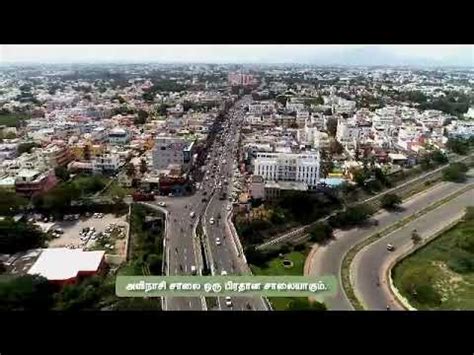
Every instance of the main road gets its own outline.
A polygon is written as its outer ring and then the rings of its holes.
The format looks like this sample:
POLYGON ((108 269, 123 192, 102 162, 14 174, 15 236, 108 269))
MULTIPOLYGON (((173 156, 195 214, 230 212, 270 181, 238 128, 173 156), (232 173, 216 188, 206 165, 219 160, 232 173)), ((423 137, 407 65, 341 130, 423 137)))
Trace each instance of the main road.
MULTIPOLYGON (((244 116, 244 107, 249 103, 250 97, 244 97, 230 111, 224 124, 224 130, 219 133, 211 146, 206 164, 202 167, 206 172, 202 181, 198 183, 198 188, 193 196, 175 197, 158 197, 156 201, 148 205, 167 210, 167 222, 165 260, 166 264, 164 272, 168 275, 179 275, 192 274, 191 268, 195 266, 198 274, 205 268, 200 241, 196 234, 196 226, 201 221, 204 232, 204 240, 206 244, 204 250, 206 259, 214 274, 220 275, 224 271, 229 274, 243 274, 248 268, 229 233, 226 216, 228 209, 232 208, 229 199, 221 200, 219 194, 220 186, 227 190, 227 196, 231 195, 231 190, 234 165, 234 159, 237 149, 239 134, 238 132, 244 116), (212 215, 215 220, 214 224, 209 221, 212 215), (165 206, 158 207, 164 201, 165 206), (211 171, 215 164, 215 172, 211 171), (216 241, 220 238, 220 244, 216 241)), ((164 310, 199 310, 208 309, 203 298, 181 298, 174 297, 165 299, 164 310)), ((262 298, 234 298, 231 306, 227 306, 224 299, 218 298, 218 308, 233 310, 258 310, 267 309, 266 305, 262 298)))
POLYGON ((467 185, 448 182, 442 182, 420 193, 413 196, 401 204, 402 210, 399 212, 388 212, 384 211, 377 213, 374 217, 378 222, 378 226, 370 226, 358 228, 354 228, 346 231, 337 231, 335 234, 335 239, 324 246, 319 246, 311 255, 308 261, 309 265, 309 274, 313 276, 335 275, 339 280, 339 285, 337 294, 333 297, 325 299, 328 309, 335 310, 352 310, 353 308, 342 287, 342 283, 340 279, 343 259, 347 252, 355 245, 377 232, 381 231, 388 226, 425 208, 434 202, 440 200, 465 187, 467 185))
MULTIPOLYGON (((213 273, 217 275, 228 274, 248 274, 249 269, 231 233, 227 217, 232 207, 231 203, 234 183, 234 172, 237 168, 235 161, 239 136, 239 131, 244 118, 243 107, 247 101, 243 101, 237 106, 237 110, 230 113, 228 122, 225 127, 223 133, 216 141, 211 158, 206 168, 208 169, 205 175, 204 188, 211 189, 209 202, 202 219, 204 234, 211 260, 213 273), (226 192, 223 197, 220 192, 226 192)), ((217 302, 219 310, 268 310, 265 301, 260 297, 237 297, 232 299, 228 305, 223 298, 218 298, 217 302)))
POLYGON ((470 189, 456 198, 425 214, 395 231, 385 236, 364 248, 357 253, 351 265, 351 272, 355 294, 367 310, 384 310, 388 305, 391 310, 403 309, 391 294, 386 277, 390 265, 399 257, 414 247, 411 239, 412 231, 416 229, 422 239, 428 238, 452 223, 461 217, 466 207, 474 205, 474 190, 470 189), (393 244, 396 249, 392 252, 387 251, 387 243, 393 244))

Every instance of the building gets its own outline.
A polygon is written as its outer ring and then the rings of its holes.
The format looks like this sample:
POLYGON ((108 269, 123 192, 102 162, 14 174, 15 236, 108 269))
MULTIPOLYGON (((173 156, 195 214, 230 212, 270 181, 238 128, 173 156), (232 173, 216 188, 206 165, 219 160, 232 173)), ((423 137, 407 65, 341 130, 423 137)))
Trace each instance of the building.
POLYGON ((55 248, 49 248, 42 251, 39 257, 27 273, 31 275, 39 275, 47 279, 52 283, 60 285, 74 284, 81 278, 91 276, 96 274, 105 268, 105 258, 104 260, 105 251, 84 251, 81 249, 55 248))
POLYGON ((336 139, 342 144, 350 146, 355 146, 357 142, 362 142, 371 135, 372 127, 367 125, 361 125, 351 121, 346 121, 339 119, 338 121, 336 135, 336 139))
POLYGON ((29 169, 21 169, 18 173, 15 179, 15 190, 17 194, 27 197, 35 196, 35 195, 43 193, 49 190, 55 186, 58 182, 53 169, 45 172, 41 172, 37 170, 29 169))
POLYGON ((157 137, 155 141, 155 145, 152 152, 153 168, 156 170, 165 170, 171 165, 177 165, 184 170, 188 170, 192 164, 194 141, 189 142, 183 138, 162 136, 164 137, 157 137))
POLYGON ((66 166, 72 159, 72 155, 67 145, 61 145, 53 144, 48 146, 44 149, 42 151, 43 158, 45 161, 46 166, 53 168, 60 166, 66 166))
POLYGON ((10 160, 10 159, 14 159, 17 155, 18 144, 16 143, 4 143, 0 144, 0 162, 7 159, 10 160))
POLYGON ((109 131, 108 138, 109 143, 114 144, 122 145, 128 143, 130 139, 129 133, 124 129, 120 128, 115 128, 109 131))
POLYGON ((229 73, 228 76, 228 81, 229 85, 234 86, 249 86, 254 85, 256 84, 256 80, 254 76, 253 75, 238 73, 229 73))
POLYGON ((265 199, 270 201, 280 197, 286 193, 294 191, 299 191, 303 192, 308 191, 308 185, 303 182, 298 182, 280 181, 278 182, 274 181, 270 181, 265 183, 264 187, 265 195, 265 199))
POLYGON ((254 162, 254 174, 262 176, 265 181, 293 181, 306 183, 310 188, 314 188, 319 183, 320 165, 320 161, 319 152, 287 153, 261 153, 259 152, 254 162))
POLYGON ((265 199, 265 183, 263 177, 258 175, 253 175, 251 178, 249 190, 250 195, 252 199, 257 200, 261 199, 265 199))
POLYGON ((103 154, 92 159, 92 169, 93 173, 114 173, 119 169, 120 165, 120 160, 118 154, 103 154))

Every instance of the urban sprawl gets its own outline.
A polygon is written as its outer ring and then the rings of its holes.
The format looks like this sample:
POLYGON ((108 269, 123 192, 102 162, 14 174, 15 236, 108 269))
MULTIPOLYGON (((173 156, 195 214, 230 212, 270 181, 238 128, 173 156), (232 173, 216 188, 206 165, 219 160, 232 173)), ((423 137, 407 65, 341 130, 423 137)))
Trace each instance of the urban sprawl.
POLYGON ((326 308, 322 303, 294 299, 284 303, 262 297, 131 299, 115 297, 113 278, 117 275, 199 275, 256 274, 271 275, 269 264, 281 261, 281 270, 292 270, 299 261, 290 258, 315 243, 326 243, 337 229, 349 228, 367 222, 380 207, 395 207, 406 197, 384 192, 445 166, 444 180, 462 181, 471 152, 474 134, 473 77, 471 69, 439 69, 287 66, 283 65, 130 64, 92 65, 60 65, 0 66, 0 273, 16 276, 0 290, 0 298, 6 300, 4 309, 74 309, 253 310, 326 308), (24 278, 46 284, 42 298, 9 294, 24 278), (386 194, 376 204, 361 203, 386 194))

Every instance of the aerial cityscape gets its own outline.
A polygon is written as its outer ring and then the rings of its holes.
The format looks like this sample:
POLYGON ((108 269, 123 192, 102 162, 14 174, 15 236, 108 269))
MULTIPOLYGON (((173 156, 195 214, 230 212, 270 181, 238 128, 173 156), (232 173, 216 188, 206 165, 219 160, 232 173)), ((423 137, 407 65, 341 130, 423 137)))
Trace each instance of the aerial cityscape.
POLYGON ((0 284, 0 311, 88 311, 189 311, 474 310, 474 46, 460 46, 264 46, 199 45, 161 46, 20 46, 0 45, 0 284), (162 294, 123 297, 119 280, 129 280, 126 291, 157 290, 160 281, 173 282, 183 277, 179 291, 200 290, 188 280, 229 284, 243 280, 232 295, 209 289, 189 296, 162 294), (298 291, 296 278, 320 285, 301 296, 282 296, 283 291, 298 291), (243 292, 274 278, 272 290, 281 294, 243 292), (323 284, 326 276, 335 282, 323 284))

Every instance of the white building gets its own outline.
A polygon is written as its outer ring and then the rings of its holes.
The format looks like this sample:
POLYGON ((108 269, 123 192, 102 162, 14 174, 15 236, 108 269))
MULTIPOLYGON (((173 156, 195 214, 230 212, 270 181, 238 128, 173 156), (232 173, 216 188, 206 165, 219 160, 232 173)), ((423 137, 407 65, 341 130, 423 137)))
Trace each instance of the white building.
POLYGON ((259 152, 254 162, 254 174, 262 176, 267 181, 291 181, 304 182, 310 187, 314 187, 319 183, 320 161, 319 152, 289 153, 263 153, 259 152))
POLYGON ((94 173, 110 172, 114 172, 117 171, 120 165, 120 160, 118 155, 116 154, 105 154, 93 158, 92 161, 92 169, 94 173))
POLYGON ((363 141, 368 138, 373 128, 369 126, 360 126, 353 122, 349 121, 338 120, 337 130, 336 135, 336 139, 342 144, 350 146, 355 146, 357 142, 363 141))
POLYGON ((194 142, 186 141, 184 138, 164 136, 156 138, 155 145, 152 154, 153 168, 157 170, 162 170, 166 169, 171 165, 177 165, 184 170, 188 169, 192 163, 192 153, 194 145, 194 142))
POLYGON ((261 115, 265 113, 273 113, 275 109, 274 104, 275 103, 271 102, 262 101, 260 102, 250 104, 248 108, 249 109, 248 111, 250 115, 261 115))

